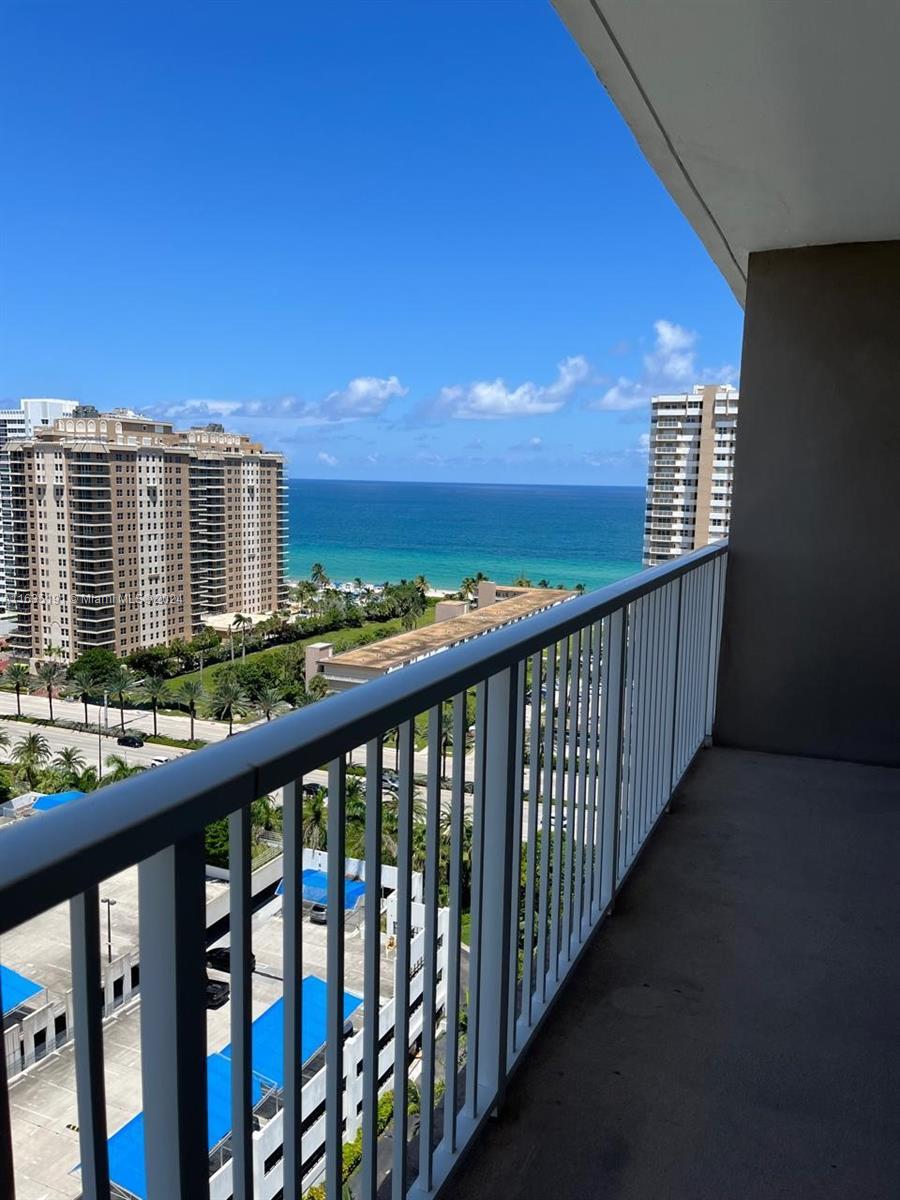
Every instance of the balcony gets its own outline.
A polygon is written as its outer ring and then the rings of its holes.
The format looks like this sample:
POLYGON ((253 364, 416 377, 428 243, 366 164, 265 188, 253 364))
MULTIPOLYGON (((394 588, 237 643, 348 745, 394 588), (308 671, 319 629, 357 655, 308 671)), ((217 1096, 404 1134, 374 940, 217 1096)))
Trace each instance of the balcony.
MULTIPOLYGON (((136 866, 140 882, 140 1029, 144 1162, 149 1200, 195 1200, 202 1196, 295 1196, 324 1177, 330 1198, 339 1196, 343 1140, 362 1126, 362 1166, 352 1185, 371 1198, 388 1171, 398 1194, 434 1195, 506 1094, 508 1075, 527 1059, 533 1036, 551 1012, 711 727, 726 549, 722 544, 562 605, 162 768, 0 832, 0 934, 70 899, 74 1045, 65 1047, 79 1094, 70 1165, 85 1196, 109 1195, 109 1157, 101 1002, 99 899, 110 875, 136 866), (376 914, 356 945, 363 1027, 345 1044, 343 998, 351 946, 341 869, 327 872, 327 987, 324 1064, 310 1079, 299 1052, 305 932, 300 884, 302 796, 298 783, 323 766, 328 778, 328 856, 345 860, 347 755, 366 746, 364 911, 376 914), (258 1082, 251 1059, 249 806, 258 795, 283 787, 284 842, 281 971, 286 1039, 268 1117, 255 1111, 258 1082), (202 829, 223 816, 230 826, 231 1031, 232 1102, 227 1154, 208 1146, 202 829), (394 922, 389 963, 381 961, 382 888, 390 878, 394 922), (377 1142, 378 1094, 392 1089, 396 1118, 386 1144, 377 1142), (396 792, 386 790, 382 740, 398 728, 396 792), (382 864, 383 831, 390 817, 396 838, 395 866, 382 864), (448 778, 442 768, 442 737, 448 720, 454 737, 448 778), (413 853, 414 804, 424 812, 423 844, 413 853), (422 1104, 416 1121, 406 1118, 413 1082, 422 1104), (439 854, 441 821, 449 824, 446 862, 439 854), (425 747, 417 744, 415 718, 424 716, 425 747)), ((13 1165, 0 1180, 1 1194, 13 1196, 17 1173, 21 1200, 39 1193, 40 1151, 22 1124, 16 1078, 11 1078, 13 1165)))

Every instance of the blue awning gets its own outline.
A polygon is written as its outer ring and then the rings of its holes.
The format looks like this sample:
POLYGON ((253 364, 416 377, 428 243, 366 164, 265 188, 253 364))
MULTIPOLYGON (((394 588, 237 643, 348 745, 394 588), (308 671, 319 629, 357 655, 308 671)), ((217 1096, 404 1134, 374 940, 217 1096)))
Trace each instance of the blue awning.
POLYGON ((0 965, 0 995, 2 999, 3 1015, 15 1010, 35 995, 44 990, 42 986, 34 981, 29 979, 10 968, 0 965))
POLYGON ((44 811, 48 811, 55 808, 69 803, 84 796, 84 792, 74 789, 59 793, 43 795, 33 805, 33 810, 44 811))

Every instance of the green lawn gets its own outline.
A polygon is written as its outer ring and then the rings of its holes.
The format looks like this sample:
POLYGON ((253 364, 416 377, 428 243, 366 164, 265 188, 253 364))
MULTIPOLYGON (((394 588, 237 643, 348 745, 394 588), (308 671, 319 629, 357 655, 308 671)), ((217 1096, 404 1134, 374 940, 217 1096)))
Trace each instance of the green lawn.
MULTIPOLYGON (((290 646, 299 646, 304 648, 312 643, 325 642, 336 644, 336 653, 353 648, 374 631, 384 631, 384 637, 403 632, 400 619, 385 622, 370 621, 356 628, 346 628, 311 636, 296 642, 282 644, 247 653, 244 661, 248 662, 286 649, 290 646)), ((216 663, 204 668, 202 675, 204 687, 208 692, 213 689, 216 672, 229 664, 229 662, 216 663)), ((434 605, 430 604, 417 622, 419 629, 434 622, 434 605)), ((174 689, 184 680, 200 678, 202 673, 198 670, 174 677, 169 683, 174 689)), ((239 648, 236 646, 235 662, 241 662, 239 648)))

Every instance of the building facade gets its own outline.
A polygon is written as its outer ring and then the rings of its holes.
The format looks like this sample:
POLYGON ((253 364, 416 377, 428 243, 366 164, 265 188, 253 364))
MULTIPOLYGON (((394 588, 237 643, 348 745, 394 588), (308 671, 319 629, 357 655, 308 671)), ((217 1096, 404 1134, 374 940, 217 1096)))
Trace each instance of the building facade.
POLYGON ((7 549, 7 602, 17 621, 9 643, 16 656, 37 660, 53 650, 69 662, 89 648, 105 647, 122 656, 142 647, 194 636, 208 616, 229 612, 260 613, 277 609, 285 596, 286 502, 283 457, 217 425, 183 431, 124 410, 103 413, 79 408, 31 437, 8 442, 0 451, 2 490, 2 536, 7 549))
POLYGON ((730 385, 696 385, 690 393, 655 396, 652 401, 643 561, 646 566, 657 565, 725 537, 729 534, 739 393, 730 385))
MULTIPOLYGON (((73 413, 77 406, 77 401, 45 398, 22 398, 18 408, 0 410, 0 448, 10 441, 31 438, 37 429, 51 426, 56 419, 73 413)), ((7 610, 5 539, 0 536, 0 612, 7 610)), ((2 523, 2 507, 6 497, 5 480, 0 475, 0 523, 2 523)))

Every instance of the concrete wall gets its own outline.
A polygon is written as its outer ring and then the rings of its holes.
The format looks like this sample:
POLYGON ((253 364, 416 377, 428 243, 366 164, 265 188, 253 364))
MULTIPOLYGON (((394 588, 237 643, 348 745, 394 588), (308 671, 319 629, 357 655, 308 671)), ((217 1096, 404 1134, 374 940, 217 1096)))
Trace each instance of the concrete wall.
POLYGON ((765 252, 751 256, 743 351, 740 434, 738 442, 715 737, 718 744, 900 766, 900 488, 900 242, 765 252))

